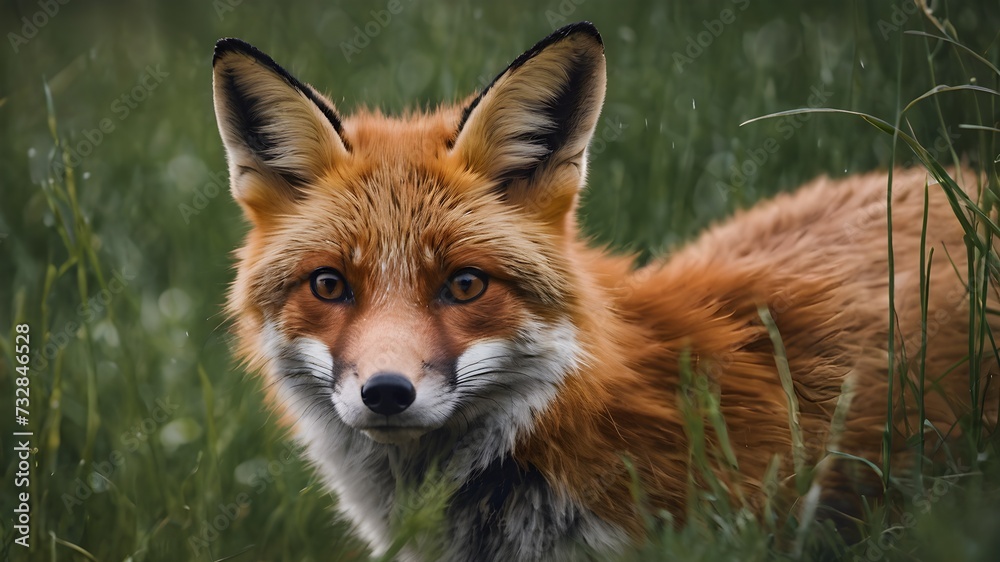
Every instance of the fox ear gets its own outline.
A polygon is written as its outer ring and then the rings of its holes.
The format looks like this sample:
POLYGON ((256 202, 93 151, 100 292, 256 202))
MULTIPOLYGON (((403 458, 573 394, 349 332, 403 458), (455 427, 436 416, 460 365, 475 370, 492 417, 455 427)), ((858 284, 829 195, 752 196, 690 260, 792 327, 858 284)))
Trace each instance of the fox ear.
POLYGON ((520 56, 465 108, 453 149, 468 167, 494 181, 507 199, 539 213, 544 220, 561 221, 572 208, 586 174, 586 148, 594 132, 604 98, 606 82, 604 48, 598 30, 589 21, 562 27, 520 56))
POLYGON ((267 212, 275 212, 301 196, 305 188, 348 154, 349 145, 344 140, 341 122, 332 104, 311 87, 298 81, 266 55, 240 39, 222 39, 216 44, 213 61, 214 102, 217 121, 227 153, 233 195, 254 220, 267 212))

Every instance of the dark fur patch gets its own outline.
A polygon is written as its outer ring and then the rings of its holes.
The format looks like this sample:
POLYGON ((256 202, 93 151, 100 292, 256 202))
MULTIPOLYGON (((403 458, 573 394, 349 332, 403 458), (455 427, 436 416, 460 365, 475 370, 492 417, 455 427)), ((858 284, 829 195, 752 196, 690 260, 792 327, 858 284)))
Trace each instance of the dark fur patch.
MULTIPOLYGON (((351 151, 350 145, 344 135, 342 122, 333 108, 329 105, 310 88, 298 80, 279 65, 269 56, 243 40, 232 38, 223 38, 216 43, 213 58, 213 68, 217 65, 220 59, 229 53, 234 52, 249 56, 272 71, 283 79, 293 88, 300 92, 313 102, 330 123, 348 151, 351 151)), ((237 103, 237 98, 230 98, 232 102, 237 103)), ((227 87, 227 92, 231 91, 227 87)))
POLYGON ((271 139, 263 132, 264 122, 259 113, 255 109, 256 101, 252 99, 249 93, 239 86, 232 70, 228 69, 220 73, 221 86, 229 103, 230 115, 230 125, 236 130, 247 146, 252 152, 263 158, 268 158, 268 153, 272 151, 275 147, 271 139))
POLYGON ((518 68, 541 52, 550 45, 573 34, 582 33, 589 35, 595 39, 603 47, 603 41, 596 27, 592 22, 584 21, 567 25, 557 30, 537 43, 530 49, 521 54, 503 71, 496 76, 464 110, 455 137, 462 131, 471 113, 479 104, 486 94, 503 75, 518 68))
MULTIPOLYGON (((493 559, 504 544, 503 531, 504 511, 509 508, 508 502, 524 502, 524 490, 535 490, 542 498, 552 493, 542 474, 533 468, 523 468, 509 456, 495 460, 484 470, 465 482, 452 501, 451 511, 467 522, 468 528, 477 530, 465 538, 473 541, 461 550, 466 554, 475 555, 474 559, 485 560, 493 559), (515 498, 515 490, 519 491, 515 498)), ((535 513, 537 517, 548 518, 549 514, 544 511, 535 513)), ((526 506, 522 506, 526 514, 535 511, 526 506)))
POLYGON ((528 136, 519 137, 516 141, 544 146, 545 152, 534 164, 520 169, 507 170, 501 179, 501 185, 516 180, 530 178, 542 163, 546 162, 551 155, 561 149, 568 140, 568 132, 580 118, 581 104, 587 93, 587 78, 592 72, 592 68, 581 60, 577 60, 570 68, 568 79, 558 94, 545 110, 554 124, 552 130, 535 132, 528 136))

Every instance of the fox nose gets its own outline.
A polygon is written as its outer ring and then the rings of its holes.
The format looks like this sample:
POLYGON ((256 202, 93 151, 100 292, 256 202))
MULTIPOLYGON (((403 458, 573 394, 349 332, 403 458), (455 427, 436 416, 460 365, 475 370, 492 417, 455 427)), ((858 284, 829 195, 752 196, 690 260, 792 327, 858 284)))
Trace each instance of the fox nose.
POLYGON ((362 387, 361 392, 362 401, 369 409, 378 414, 387 416, 397 414, 403 411, 412 404, 416 396, 415 388, 407 378, 397 373, 385 372, 375 373, 362 387))

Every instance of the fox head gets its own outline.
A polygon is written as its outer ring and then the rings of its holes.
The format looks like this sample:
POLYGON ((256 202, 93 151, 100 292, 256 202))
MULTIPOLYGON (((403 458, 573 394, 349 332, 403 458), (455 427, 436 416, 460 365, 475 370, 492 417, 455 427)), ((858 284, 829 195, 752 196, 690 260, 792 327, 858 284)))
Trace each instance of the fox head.
POLYGON ((276 403, 306 434, 341 433, 374 446, 415 444, 432 432, 479 432, 482 461, 511 446, 583 358, 573 317, 588 304, 577 288, 581 282, 568 257, 576 244, 575 206, 586 175, 587 149, 602 107, 606 82, 603 43, 593 24, 579 23, 560 29, 517 58, 482 91, 460 104, 396 118, 368 111, 342 116, 329 100, 247 43, 234 39, 219 40, 214 55, 214 105, 226 150, 233 194, 252 227, 238 255, 238 274, 228 297, 242 357, 265 372, 276 403))

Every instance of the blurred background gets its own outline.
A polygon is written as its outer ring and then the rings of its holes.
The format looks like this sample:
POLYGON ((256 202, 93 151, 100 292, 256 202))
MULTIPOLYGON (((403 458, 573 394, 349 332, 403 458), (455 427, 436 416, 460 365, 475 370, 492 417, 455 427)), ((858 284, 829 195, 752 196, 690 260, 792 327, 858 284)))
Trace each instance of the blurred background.
MULTIPOLYGON (((935 2, 931 8, 946 30, 985 62, 949 44, 902 31, 943 34, 911 1, 722 0, 711 2, 609 2, 582 0, 424 2, 416 0, 262 2, 253 0, 90 2, 83 0, 4 0, 0 7, 0 65, 0 324, 4 361, 0 363, 1 555, 10 560, 301 560, 366 559, 365 551, 332 516, 333 499, 318 488, 276 421, 263 409, 259 384, 232 361, 222 303, 245 225, 229 194, 226 167, 211 103, 212 45, 223 36, 243 37, 302 79, 328 94, 344 114, 364 105, 392 113, 459 100, 487 83, 520 53, 556 28, 578 20, 594 21, 605 38, 609 74, 607 100, 591 150, 589 183, 581 212, 584 228, 597 241, 644 258, 665 253, 739 208, 822 174, 838 176, 890 166, 893 140, 856 117, 826 114, 787 116, 740 126, 747 119, 794 108, 831 107, 866 112, 893 123, 900 108, 938 84, 997 86, 998 39, 1000 3, 982 0, 935 2), (14 408, 14 325, 28 323, 32 346, 30 423, 35 451, 30 504, 33 551, 16 546, 10 517, 15 505, 14 408)), ((975 126, 997 127, 996 97, 956 91, 925 99, 907 113, 903 126, 941 161, 994 164, 993 132, 975 126)), ((969 530, 1000 528, 1000 518, 978 512, 963 523, 969 530)), ((900 147, 896 164, 914 164, 912 154, 900 147)))

